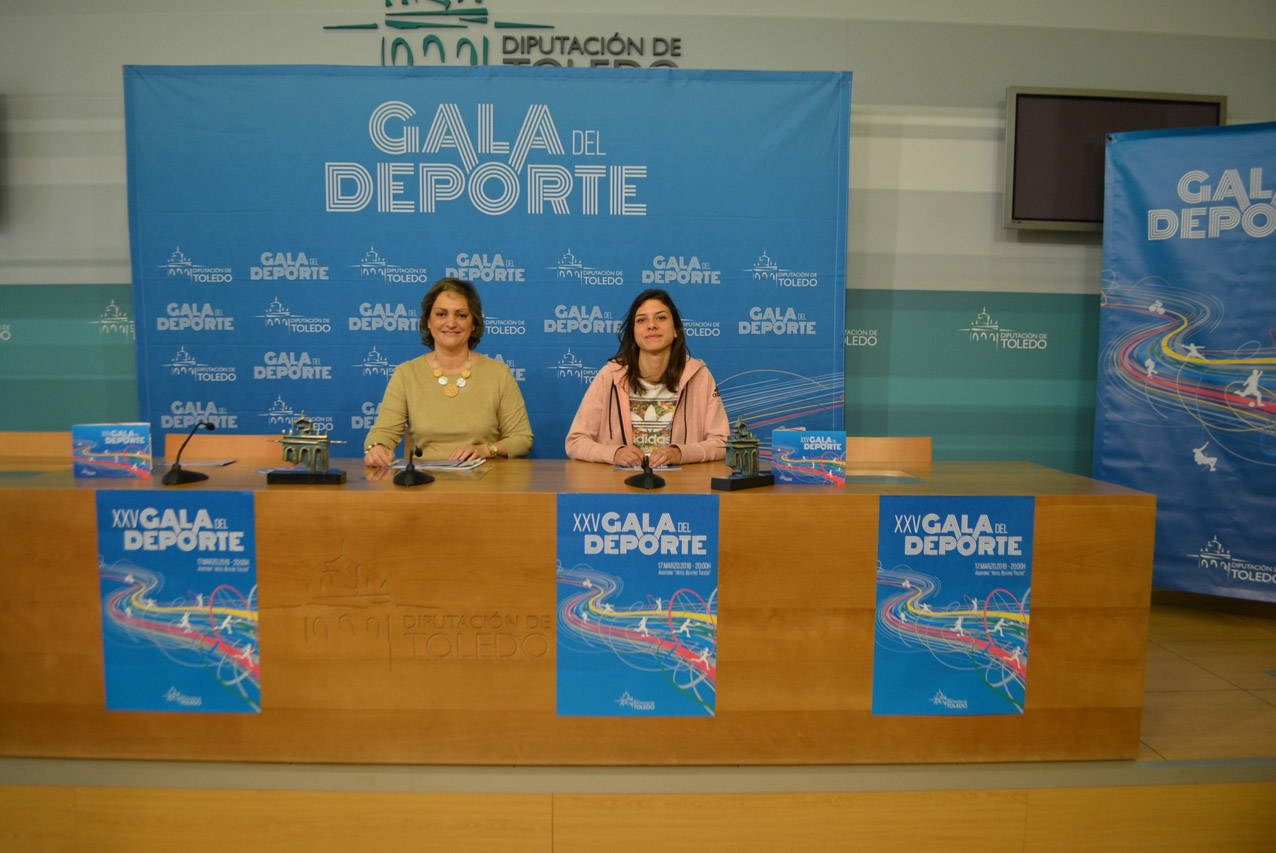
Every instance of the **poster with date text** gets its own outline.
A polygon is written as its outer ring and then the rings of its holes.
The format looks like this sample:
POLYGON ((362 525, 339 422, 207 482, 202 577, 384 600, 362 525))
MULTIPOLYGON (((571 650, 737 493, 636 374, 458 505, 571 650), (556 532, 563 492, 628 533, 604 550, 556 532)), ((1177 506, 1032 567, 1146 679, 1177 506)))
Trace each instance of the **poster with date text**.
POLYGON ((98 544, 107 710, 259 713, 261 707, 254 503, 252 492, 102 490, 97 492, 98 544))
POLYGON ((1035 498, 1028 496, 885 496, 880 497, 875 640, 873 670, 873 715, 975 715, 1023 713, 1027 681, 1035 498))

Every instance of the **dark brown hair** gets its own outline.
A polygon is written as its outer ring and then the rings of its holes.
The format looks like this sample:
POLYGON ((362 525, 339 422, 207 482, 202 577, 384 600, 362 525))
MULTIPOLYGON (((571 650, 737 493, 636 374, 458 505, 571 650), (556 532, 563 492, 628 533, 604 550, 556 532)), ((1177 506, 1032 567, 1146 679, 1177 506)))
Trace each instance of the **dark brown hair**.
POLYGON ((422 300, 419 324, 423 344, 430 349, 434 348, 434 338, 429 329, 429 317, 435 302, 442 292, 452 292, 462 295, 466 300, 473 322, 473 327, 468 342, 469 349, 475 349, 484 332, 484 324, 481 300, 475 286, 468 281, 456 278, 447 277, 436 282, 425 295, 422 300))
POLYGON ((641 392, 640 374, 637 366, 640 352, 634 332, 635 317, 640 306, 649 299, 659 301, 669 310, 674 324, 675 336, 671 346, 668 364, 660 381, 670 391, 676 393, 688 354, 682 320, 679 312, 670 295, 662 289, 648 289, 639 294, 632 303, 626 315, 624 323, 618 332, 620 347, 611 360, 627 368, 628 387, 635 393, 641 392))

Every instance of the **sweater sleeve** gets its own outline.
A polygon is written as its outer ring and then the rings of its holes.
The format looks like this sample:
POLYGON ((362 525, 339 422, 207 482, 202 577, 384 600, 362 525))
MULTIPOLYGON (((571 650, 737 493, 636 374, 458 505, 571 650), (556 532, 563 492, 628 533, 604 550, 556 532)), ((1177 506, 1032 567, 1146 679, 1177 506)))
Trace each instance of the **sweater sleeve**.
POLYGON ((604 420, 607 416, 608 396, 612 382, 608 371, 604 370, 596 374, 585 394, 571 425, 565 443, 565 449, 569 458, 591 462, 612 463, 619 444, 605 444, 600 442, 604 420))
POLYGON ((694 382, 706 384, 697 389, 697 394, 687 396, 694 399, 694 404, 702 405, 702 412, 698 413, 704 425, 703 435, 695 441, 690 440, 694 436, 688 436, 688 441, 678 445, 682 453, 682 463, 695 463, 722 460, 725 456, 725 445, 730 429, 729 421, 717 389, 716 382, 706 366, 693 378, 694 382))
POLYGON ((365 447, 375 444, 380 444, 392 450, 396 448, 402 439, 407 418, 407 406, 405 382, 402 366, 398 366, 392 374, 378 409, 375 421, 365 440, 365 447))
POLYGON ((502 369, 501 392, 498 410, 498 441, 503 445, 508 457, 513 458, 527 455, 533 445, 533 434, 523 398, 517 383, 509 369, 502 369))

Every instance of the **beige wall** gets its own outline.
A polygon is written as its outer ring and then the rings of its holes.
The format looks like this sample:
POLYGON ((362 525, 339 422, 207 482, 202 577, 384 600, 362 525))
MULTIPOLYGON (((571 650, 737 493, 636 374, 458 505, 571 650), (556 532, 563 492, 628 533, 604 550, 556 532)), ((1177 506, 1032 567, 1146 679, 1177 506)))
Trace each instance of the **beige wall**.
MULTIPOLYGON (((1214 93, 1229 95, 1233 122, 1276 120, 1276 5, 1269 0, 1081 2, 822 0, 782 4, 758 0, 485 0, 491 18, 552 24, 555 34, 681 38, 681 67, 784 70, 847 69, 854 71, 848 288, 969 290, 1097 294, 1100 248, 1098 235, 1053 236, 1003 230, 1000 223, 1004 90, 1010 84, 1214 93)), ((380 0, 221 0, 211 3, 194 0, 5 0, 0 5, 0 103, 5 117, 3 197, 0 201, 0 284, 126 283, 130 280, 121 66, 128 64, 378 64, 383 33, 324 30, 328 25, 379 21, 386 8, 380 0)), ((507 34, 488 25, 493 63, 507 34)))

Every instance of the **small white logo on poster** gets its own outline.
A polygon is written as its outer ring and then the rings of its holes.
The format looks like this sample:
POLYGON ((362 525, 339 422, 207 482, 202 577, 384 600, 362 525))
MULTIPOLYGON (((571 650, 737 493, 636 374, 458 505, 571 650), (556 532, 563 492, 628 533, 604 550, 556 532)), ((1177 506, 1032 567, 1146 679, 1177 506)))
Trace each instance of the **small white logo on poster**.
POLYGON ((12 339, 12 335, 11 324, 7 323, 0 324, 0 342, 6 342, 12 339))
POLYGON ((568 249, 560 259, 558 263, 550 266, 549 269, 556 270, 558 279, 575 280, 585 284, 596 286, 620 286, 624 284, 624 274, 622 270, 612 270, 589 267, 584 264, 568 249))
POLYGON ((213 401, 190 401, 174 400, 170 405, 169 414, 161 415, 160 423, 161 429, 187 430, 198 422, 211 423, 216 429, 238 429, 237 415, 227 414, 226 408, 218 405, 213 401))
POLYGON ((167 270, 167 275, 171 277, 178 276, 187 276, 193 267, 193 263, 184 255, 179 246, 171 253, 166 263, 160 265, 160 268, 167 270))
POLYGON ((596 305, 560 305, 555 306, 553 318, 545 318, 543 331, 547 334, 597 334, 614 335, 619 331, 622 321, 613 319, 611 313, 596 305))
POLYGON ((1186 555, 1198 560, 1198 568, 1205 571, 1222 573, 1226 583, 1241 582, 1255 584, 1276 585, 1276 566, 1252 562, 1235 556, 1215 535, 1197 553, 1186 555))
POLYGON ((392 375, 395 365, 391 364, 379 350, 374 346, 367 354, 361 363, 354 366, 361 367, 363 376, 381 376, 388 377, 392 375))
POLYGON ((954 699, 945 695, 942 690, 937 690, 935 694, 930 701, 933 705, 952 710, 968 709, 968 700, 962 699, 954 699))
POLYGON ((779 287, 815 287, 819 285, 818 273, 785 268, 780 266, 764 251, 750 267, 744 268, 744 272, 751 273, 753 281, 770 282, 779 287))
POLYGON ((235 330, 235 320, 233 316, 226 315, 222 309, 213 307, 210 303, 181 303, 173 302, 166 305, 164 315, 156 317, 156 331, 184 331, 231 332, 235 330))
POLYGON ((253 366, 253 380, 329 380, 333 379, 331 366, 323 363, 321 359, 304 351, 268 351, 263 354, 262 363, 253 366))
POLYGON ((484 317, 484 334, 498 336, 526 336, 526 322, 520 319, 516 320, 503 319, 487 313, 484 317))
POLYGON ((268 426, 284 429, 291 428, 300 417, 304 416, 312 422, 315 433, 331 432, 334 427, 333 418, 329 416, 314 416, 303 411, 297 412, 279 395, 267 411, 261 412, 260 416, 265 418, 268 426))
POLYGON ((264 313, 256 315, 258 319, 262 319, 266 328, 272 328, 281 327, 293 333, 310 334, 325 334, 332 331, 331 319, 327 317, 315 317, 295 315, 276 297, 271 302, 264 313))
POLYGON ((217 366, 202 363, 189 354, 185 347, 181 347, 170 361, 165 364, 170 370, 170 376, 187 376, 192 377, 199 382, 237 382, 237 370, 235 366, 217 366))
MULTIPOLYGON (((316 420, 309 415, 306 415, 304 411, 295 411, 282 396, 277 396, 267 410, 259 413, 265 421, 269 427, 277 427, 281 430, 290 429, 302 415, 311 420, 316 420)), ((327 429, 320 430, 319 425, 315 423, 315 432, 329 432, 332 428, 332 419, 328 418, 329 424, 327 429)))
POLYGON ((194 696, 188 696, 177 690, 175 686, 171 686, 163 697, 166 702, 180 705, 188 707, 197 707, 202 705, 202 697, 194 696))
POLYGON ((695 255, 687 257, 658 255, 652 258, 650 268, 641 271, 641 280, 643 284, 721 284, 721 271, 712 267, 695 255))
POLYGON ((655 702, 650 700, 642 700, 636 699, 626 690, 619 698, 615 700, 618 705, 622 707, 627 707, 637 711, 654 711, 656 707, 655 702))
POLYGON ((1231 554, 1215 536, 1196 554, 1190 556, 1197 557, 1199 567, 1203 569, 1220 569, 1225 570, 1230 567, 1231 554))
POLYGON ((569 348, 556 364, 548 368, 554 371, 556 379, 577 379, 582 385, 590 383, 598 372, 598 368, 586 367, 569 348))
POLYGON ((703 321, 691 319, 684 316, 683 318, 684 332, 688 338, 718 338, 721 334, 721 324, 717 321, 703 321))
POLYGON ((360 277, 367 278, 380 279, 387 283, 406 283, 417 284, 430 282, 428 271, 426 267, 406 267, 389 263, 376 251, 375 247, 371 247, 360 262, 354 266, 360 269, 360 277))
POLYGON ((743 335, 808 336, 817 334, 817 325, 816 321, 806 319, 806 313, 796 311, 792 306, 751 306, 748 312, 749 319, 738 321, 738 334, 743 335))
POLYGON ((165 270, 167 277, 185 278, 192 283, 228 283, 234 280, 233 271, 228 267, 211 267, 193 263, 178 246, 170 255, 167 261, 158 267, 165 270))
POLYGON ((494 254, 461 252, 457 254, 454 267, 445 267, 445 275, 475 282, 525 282, 526 269, 516 266, 512 260, 508 260, 499 252, 494 254))
POLYGON ((362 302, 358 308, 358 315, 348 317, 348 331, 419 331, 419 309, 409 307, 402 303, 376 303, 362 302))
POLYGON ((325 280, 329 279, 329 268, 320 264, 318 260, 308 257, 305 252, 275 252, 267 250, 259 256, 259 265, 250 267, 250 280, 273 280, 304 281, 325 280))
MULTIPOLYGON (((108 305, 93 323, 98 326, 100 335, 118 334, 131 340, 135 340, 135 322, 111 299, 108 305)), ((9 340, 8 333, 9 326, 6 324, 3 328, 5 333, 2 339, 9 340)))
POLYGON ((868 329, 858 328, 856 329, 847 329, 845 333, 845 345, 849 347, 873 347, 877 346, 879 338, 879 333, 877 329, 868 329))
POLYGON ((969 340, 974 343, 990 343, 999 350, 1045 350, 1048 345, 1047 333, 1018 331, 1001 326, 987 310, 985 306, 976 316, 975 320, 967 327, 962 327, 957 330, 969 333, 969 340))
POLYGON ((190 356, 184 347, 181 347, 167 365, 170 369, 173 376, 184 375, 193 375, 194 369, 198 366, 198 362, 190 356))

